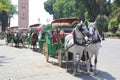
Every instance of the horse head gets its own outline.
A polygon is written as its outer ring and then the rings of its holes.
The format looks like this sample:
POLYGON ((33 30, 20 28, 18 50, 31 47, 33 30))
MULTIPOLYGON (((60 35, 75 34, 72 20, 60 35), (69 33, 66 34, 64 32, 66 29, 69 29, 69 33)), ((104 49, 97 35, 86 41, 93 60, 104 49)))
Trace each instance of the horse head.
POLYGON ((32 45, 36 45, 37 41, 38 41, 38 37, 36 32, 33 32, 31 35, 31 37, 32 45))
POLYGON ((100 36, 96 26, 96 23, 94 22, 90 22, 88 23, 89 33, 90 33, 93 40, 99 40, 100 39, 99 35, 100 36))
POLYGON ((96 26, 97 25, 93 22, 88 22, 88 26, 90 34, 93 35, 95 34, 96 26))
POLYGON ((90 35, 89 32, 88 28, 86 27, 87 26, 82 23, 78 23, 80 24, 77 24, 75 29, 80 32, 83 34, 81 35, 88 36, 90 35))

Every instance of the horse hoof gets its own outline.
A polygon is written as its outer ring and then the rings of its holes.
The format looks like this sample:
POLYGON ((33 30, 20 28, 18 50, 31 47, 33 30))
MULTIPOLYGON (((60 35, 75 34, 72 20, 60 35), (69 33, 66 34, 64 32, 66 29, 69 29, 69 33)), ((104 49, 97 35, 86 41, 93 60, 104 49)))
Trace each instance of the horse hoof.
POLYGON ((95 70, 94 73, 94 75, 97 75, 98 73, 99 72, 95 70))
POLYGON ((91 72, 88 72, 85 74, 90 75, 95 75, 91 72))
POLYGON ((92 73, 88 70, 87 73, 88 74, 92 73))
POLYGON ((75 72, 74 71, 73 76, 77 76, 79 75, 75 72))
POLYGON ((73 73, 73 76, 76 76, 76 73, 73 73))

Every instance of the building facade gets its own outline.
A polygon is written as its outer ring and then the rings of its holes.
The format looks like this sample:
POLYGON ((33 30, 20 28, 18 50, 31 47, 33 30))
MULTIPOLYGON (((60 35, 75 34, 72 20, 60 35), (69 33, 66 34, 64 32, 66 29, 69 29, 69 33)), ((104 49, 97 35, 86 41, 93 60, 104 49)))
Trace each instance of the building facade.
POLYGON ((28 28, 29 22, 29 0, 18 0, 18 26, 22 28, 28 28))

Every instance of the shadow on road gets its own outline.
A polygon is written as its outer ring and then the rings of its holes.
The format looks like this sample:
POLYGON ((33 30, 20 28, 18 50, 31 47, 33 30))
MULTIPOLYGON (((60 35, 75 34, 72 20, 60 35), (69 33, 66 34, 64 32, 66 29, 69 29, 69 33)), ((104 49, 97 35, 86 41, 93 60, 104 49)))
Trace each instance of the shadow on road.
POLYGON ((1 42, 0 41, 0 46, 4 46, 5 44, 1 42))
MULTIPOLYGON (((107 72, 102 71, 98 71, 98 74, 95 75, 91 74, 87 74, 83 72, 79 73, 78 74, 76 77, 81 78, 83 80, 115 80, 115 79, 112 75, 107 72)), ((73 74, 71 73, 70 73, 71 75, 73 74)))
POLYGON ((8 61, 15 58, 12 57, 0 56, 0 66, 5 66, 3 65, 10 62, 8 61))
MULTIPOLYGON (((77 76, 75 76, 83 80, 115 80, 115 76, 114 78, 110 73, 99 70, 98 69, 98 74, 94 75, 92 71, 92 74, 87 74, 86 71, 86 66, 84 65, 80 65, 80 70, 81 68, 82 72, 78 72, 77 76)), ((73 63, 71 62, 68 63, 69 69, 67 71, 69 74, 73 75, 73 71, 72 68, 73 68, 71 64, 73 63)), ((64 62, 63 61, 62 66, 61 68, 66 69, 66 62, 64 62)), ((58 66, 58 63, 56 62, 48 62, 51 63, 56 66, 58 66)))

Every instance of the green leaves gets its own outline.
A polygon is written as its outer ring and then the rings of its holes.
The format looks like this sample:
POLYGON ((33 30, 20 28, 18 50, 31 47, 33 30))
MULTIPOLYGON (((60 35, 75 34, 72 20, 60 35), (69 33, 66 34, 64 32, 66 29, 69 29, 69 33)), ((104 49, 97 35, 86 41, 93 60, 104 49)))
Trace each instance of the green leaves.
POLYGON ((12 17, 12 15, 16 12, 16 8, 15 5, 12 4, 10 0, 0 0, 0 12, 4 11, 7 12, 8 16, 11 17, 12 17))

